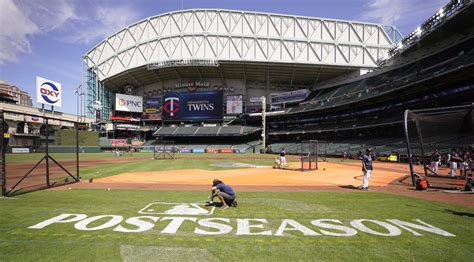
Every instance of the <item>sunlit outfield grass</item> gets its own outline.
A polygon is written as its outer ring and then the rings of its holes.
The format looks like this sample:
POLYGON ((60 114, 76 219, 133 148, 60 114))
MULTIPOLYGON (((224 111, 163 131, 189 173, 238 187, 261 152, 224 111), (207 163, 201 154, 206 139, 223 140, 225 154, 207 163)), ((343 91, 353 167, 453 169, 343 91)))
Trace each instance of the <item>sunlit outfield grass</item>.
MULTIPOLYGON (((223 154, 201 153, 175 153, 175 159, 193 159, 198 158, 203 159, 226 159, 230 158, 235 159, 274 159, 278 156, 275 154, 255 154, 251 153, 237 154, 223 154)), ((80 153, 79 156, 81 160, 93 159, 114 158, 120 159, 121 158, 153 158, 153 153, 146 152, 142 152, 130 154, 126 153, 119 157, 115 156, 115 154, 111 152, 104 152, 100 153, 80 153)), ((28 154, 6 154, 6 161, 10 162, 27 161, 36 160, 40 158, 45 154, 41 153, 30 153, 28 154)), ((50 153, 51 156, 58 160, 72 160, 76 158, 76 153, 50 153)), ((288 154, 287 159, 293 161, 297 161, 300 157, 288 154)), ((330 162, 341 162, 341 158, 326 158, 324 159, 330 162)), ((346 162, 359 162, 359 160, 355 160, 347 159, 346 162)))
MULTIPOLYGON (((175 160, 167 159, 153 160, 153 153, 140 153, 126 154, 118 157, 109 151, 102 153, 90 153, 80 154, 80 160, 95 160, 106 159, 109 161, 114 159, 121 160, 130 160, 125 162, 121 161, 114 163, 109 163, 89 165, 86 162, 81 164, 81 168, 80 175, 82 179, 99 178, 127 172, 138 172, 189 169, 220 170, 232 169, 232 167, 218 167, 212 165, 224 162, 234 162, 259 165, 268 166, 273 166, 276 155, 266 154, 211 154, 199 153, 195 154, 191 153, 175 154, 175 160)), ((24 161, 34 161, 39 159, 44 155, 40 153, 32 153, 30 154, 7 154, 7 163, 18 163, 24 161)), ((72 153, 52 153, 52 157, 61 162, 61 160, 72 160, 76 158, 76 155, 72 153)), ((295 162, 300 161, 298 156, 286 156, 289 162, 295 162)), ((327 158, 326 161, 333 162, 341 162, 341 160, 336 158, 327 158)), ((347 162, 358 162, 358 160, 343 160, 347 162)))
MULTIPOLYGON (((114 232, 112 228, 95 231, 80 231, 74 228, 74 223, 57 223, 41 229, 27 229, 33 225, 64 213, 85 214, 90 217, 100 215, 119 215, 125 219, 139 215, 138 211, 153 202, 195 203, 206 199, 206 192, 166 191, 113 190, 74 189, 62 191, 55 190, 41 191, 18 196, 14 199, 0 199, 0 260, 5 261, 154 261, 158 260, 187 261, 358 261, 473 261, 474 230, 473 225, 474 209, 373 192, 335 193, 298 193, 238 192, 239 207, 225 210, 218 209, 207 218, 226 218, 231 220, 225 223, 233 228, 229 234, 214 236, 195 235, 196 222, 185 221, 176 234, 169 235, 161 232, 170 221, 157 221, 153 229, 139 233, 126 233, 114 232), (338 219, 347 226, 351 220, 363 218, 379 220, 396 219, 407 221, 418 219, 452 233, 456 237, 447 237, 425 232, 419 237, 405 230, 398 236, 392 237, 371 235, 363 232, 351 237, 319 236, 305 236, 299 231, 287 231, 284 236, 273 236, 283 219, 292 219, 321 234, 317 227, 311 225, 310 221, 322 218, 338 219), (268 222, 264 229, 254 228, 253 232, 272 230, 272 236, 239 236, 235 234, 237 218, 265 218, 268 222)), ((94 222, 93 226, 99 225, 107 220, 94 222)), ((384 228, 374 227, 374 229, 384 232, 384 228)))
MULTIPOLYGON (((276 155, 252 154, 217 154, 195 153, 184 153, 182 154, 176 153, 175 156, 177 159, 200 158, 212 158, 216 159, 231 158, 240 159, 252 157, 251 158, 257 157, 256 158, 272 159, 276 155)), ((79 156, 81 160, 91 159, 114 158, 153 158, 153 153, 144 152, 134 153, 130 154, 126 153, 119 157, 115 156, 115 154, 111 152, 105 152, 101 153, 80 153, 79 156)), ((45 154, 41 153, 30 153, 28 154, 6 154, 6 158, 7 162, 28 161, 35 160, 42 157, 45 154)), ((63 160, 76 159, 76 153, 50 153, 51 156, 58 160, 63 160)))

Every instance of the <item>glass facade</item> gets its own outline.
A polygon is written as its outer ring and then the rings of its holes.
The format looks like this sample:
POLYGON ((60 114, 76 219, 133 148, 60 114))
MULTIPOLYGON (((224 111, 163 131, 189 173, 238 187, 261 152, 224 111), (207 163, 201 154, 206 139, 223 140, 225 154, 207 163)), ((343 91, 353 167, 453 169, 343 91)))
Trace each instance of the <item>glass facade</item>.
POLYGON ((106 89, 102 82, 99 81, 96 73, 94 68, 87 68, 85 65, 85 85, 86 87, 84 97, 85 95, 85 115, 89 118, 96 119, 96 109, 93 105, 97 103, 96 101, 99 101, 101 106, 100 113, 100 121, 105 122, 110 119, 112 112, 112 93, 110 90, 106 89))

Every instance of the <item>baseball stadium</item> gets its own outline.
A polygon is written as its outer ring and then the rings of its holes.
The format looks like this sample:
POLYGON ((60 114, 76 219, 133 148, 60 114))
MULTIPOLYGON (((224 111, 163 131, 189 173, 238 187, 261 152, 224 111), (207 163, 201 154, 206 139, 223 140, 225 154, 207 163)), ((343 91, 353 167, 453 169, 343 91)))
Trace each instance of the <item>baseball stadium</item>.
POLYGON ((0 116, 2 133, 0 173, 2 188, 0 203, 0 261, 152 261, 474 261, 474 194, 471 187, 474 161, 474 3, 470 0, 451 0, 408 35, 402 36, 397 27, 365 22, 223 9, 189 9, 160 14, 137 21, 105 38, 82 56, 83 102, 78 104, 78 116, 60 112, 61 84, 37 76, 37 97, 52 109, 15 104, 11 97, 0 96, 0 116))

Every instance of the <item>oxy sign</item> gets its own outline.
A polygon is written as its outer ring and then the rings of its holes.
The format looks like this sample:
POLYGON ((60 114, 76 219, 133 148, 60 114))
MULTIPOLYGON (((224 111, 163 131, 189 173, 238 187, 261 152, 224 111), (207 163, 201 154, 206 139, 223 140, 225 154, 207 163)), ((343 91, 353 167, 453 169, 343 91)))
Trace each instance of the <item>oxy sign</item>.
POLYGON ((37 76, 36 79, 36 101, 41 104, 52 105, 50 106, 61 107, 62 105, 62 98, 61 93, 62 87, 60 83, 56 82, 37 76))
POLYGON ((139 96, 131 96, 133 95, 118 94, 117 92, 115 102, 116 100, 115 107, 116 111, 137 112, 143 112, 143 97, 139 96))

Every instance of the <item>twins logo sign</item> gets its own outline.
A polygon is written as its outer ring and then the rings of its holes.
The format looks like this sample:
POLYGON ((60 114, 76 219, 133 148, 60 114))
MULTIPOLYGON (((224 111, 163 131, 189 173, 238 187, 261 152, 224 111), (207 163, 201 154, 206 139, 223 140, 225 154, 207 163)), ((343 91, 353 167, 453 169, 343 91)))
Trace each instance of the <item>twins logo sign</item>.
POLYGON ((163 110, 168 113, 170 117, 174 117, 174 114, 178 112, 180 110, 179 105, 180 107, 179 100, 180 102, 180 98, 176 97, 168 97, 164 99, 164 101, 163 110))
POLYGON ((165 94, 163 98, 163 105, 162 109, 163 119, 172 121, 175 120, 218 120, 223 118, 223 92, 205 92, 183 93, 170 92, 165 94))
POLYGON ((53 106, 60 107, 62 106, 61 91, 61 84, 41 77, 36 77, 36 94, 37 102, 39 103, 53 106))

